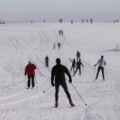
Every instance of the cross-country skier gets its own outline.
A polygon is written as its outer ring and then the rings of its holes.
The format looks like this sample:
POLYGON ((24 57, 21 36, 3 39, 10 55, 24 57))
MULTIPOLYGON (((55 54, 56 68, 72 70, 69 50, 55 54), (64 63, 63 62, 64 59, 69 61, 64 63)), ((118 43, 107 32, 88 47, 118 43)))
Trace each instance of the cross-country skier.
POLYGON ((80 59, 78 62, 77 60, 76 66, 76 70, 73 75, 73 77, 76 73, 78 69, 79 71, 79 75, 81 75, 81 64, 83 68, 84 66, 83 64, 80 59))
POLYGON ((62 43, 58 42, 58 48, 60 49, 61 44, 62 43))
POLYGON ((47 55, 45 58, 45 66, 48 67, 49 67, 49 57, 47 55))
POLYGON ((71 73, 72 69, 74 74, 75 71, 76 63, 75 59, 71 60, 70 58, 71 63, 72 61, 72 65, 70 71, 71 73))
POLYGON ((78 50, 76 54, 77 60, 78 61, 82 59, 80 59, 80 55, 81 55, 79 51, 78 50))
POLYGON ((35 73, 36 65, 35 65, 29 61, 26 67, 25 68, 25 75, 28 75, 28 79, 27 86, 28 88, 27 89, 31 88, 30 87, 30 83, 32 78, 32 87, 31 87, 32 89, 35 85, 34 79, 35 75, 35 73))
POLYGON ((97 72, 95 80, 96 79, 98 78, 99 71, 101 70, 102 72, 103 80, 105 80, 104 73, 104 66, 106 65, 106 61, 104 60, 104 56, 102 54, 101 59, 98 60, 98 61, 94 66, 98 65, 98 69, 97 72))
POLYGON ((69 93, 67 85, 65 79, 65 75, 66 73, 69 78, 69 82, 72 83, 72 79, 70 74, 66 66, 62 65, 61 62, 60 58, 57 58, 56 61, 57 64, 52 68, 51 75, 51 83, 53 87, 55 84, 55 107, 58 107, 58 100, 59 86, 61 85, 63 88, 68 98, 69 102, 71 106, 75 106, 72 101, 70 93, 69 93), (55 78, 55 83, 54 81, 55 78))
POLYGON ((61 30, 57 31, 59 32, 59 36, 61 36, 61 30))

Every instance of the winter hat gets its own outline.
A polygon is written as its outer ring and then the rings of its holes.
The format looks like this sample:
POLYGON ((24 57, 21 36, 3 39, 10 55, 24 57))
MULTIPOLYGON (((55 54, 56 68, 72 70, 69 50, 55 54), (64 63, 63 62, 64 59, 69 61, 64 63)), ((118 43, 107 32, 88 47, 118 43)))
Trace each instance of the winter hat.
POLYGON ((60 58, 57 58, 56 61, 56 63, 60 63, 61 62, 60 58))

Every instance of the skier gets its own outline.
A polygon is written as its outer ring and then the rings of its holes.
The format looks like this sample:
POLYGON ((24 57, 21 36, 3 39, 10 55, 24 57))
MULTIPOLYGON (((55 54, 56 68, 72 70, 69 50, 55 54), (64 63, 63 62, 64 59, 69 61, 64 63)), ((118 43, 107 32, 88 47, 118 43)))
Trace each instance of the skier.
POLYGON ((58 49, 59 47, 59 50, 61 45, 59 41, 58 43, 58 49))
POLYGON ((54 86, 55 85, 55 103, 55 107, 58 107, 58 100, 59 86, 61 85, 63 88, 68 98, 69 102, 71 106, 75 106, 72 101, 70 93, 69 93, 67 85, 65 79, 65 75, 66 73, 69 78, 69 82, 72 83, 72 79, 70 74, 66 66, 62 65, 61 62, 60 58, 57 58, 56 61, 57 64, 52 68, 51 75, 51 85, 54 86), (54 77, 55 79, 55 83, 54 85, 54 77))
POLYGON ((71 24, 73 24, 73 20, 71 20, 71 24))
POLYGON ((77 59, 77 61, 82 59, 80 59, 80 55, 81 55, 79 51, 77 51, 76 55, 77 59))
POLYGON ((34 79, 35 73, 36 65, 35 65, 29 61, 26 67, 25 68, 25 75, 28 75, 27 90, 28 89, 30 88, 30 83, 31 81, 30 80, 32 79, 32 87, 31 87, 32 89, 35 85, 34 79))
POLYGON ((62 29, 61 32, 62 37, 64 33, 62 29))
POLYGON ((61 30, 57 31, 59 32, 59 37, 61 34, 61 30))
POLYGON ((98 60, 98 62, 94 66, 98 65, 98 70, 97 70, 96 78, 95 79, 97 79, 98 78, 99 71, 102 70, 102 76, 103 76, 103 80, 105 80, 105 77, 104 77, 104 67, 106 65, 106 61, 104 60, 104 56, 102 54, 101 59, 98 60), (99 65, 98 64, 99 64, 99 65))
POLYGON ((76 70, 73 75, 73 77, 76 73, 79 68, 79 75, 81 75, 81 64, 83 68, 84 66, 83 64, 80 59, 78 62, 77 60, 76 66, 76 70))
POLYGON ((72 65, 70 71, 71 73, 72 69, 74 74, 75 70, 76 63, 75 59, 71 60, 70 58, 71 63, 72 61, 72 65))
POLYGON ((46 54, 45 61, 45 66, 48 67, 49 67, 49 58, 46 54))

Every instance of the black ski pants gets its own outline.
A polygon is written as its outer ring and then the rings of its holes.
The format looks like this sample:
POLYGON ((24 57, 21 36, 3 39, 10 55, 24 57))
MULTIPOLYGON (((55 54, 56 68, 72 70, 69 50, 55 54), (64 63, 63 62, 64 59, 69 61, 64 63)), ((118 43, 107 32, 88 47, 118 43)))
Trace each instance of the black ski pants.
POLYGON ((68 88, 66 82, 63 82, 59 83, 55 83, 55 100, 58 101, 59 86, 61 85, 63 88, 66 94, 68 99, 69 99, 69 102, 71 100, 71 96, 68 90, 68 88))
POLYGON ((98 67, 96 78, 97 80, 100 70, 102 71, 103 81, 104 79, 104 68, 102 67, 98 67))
POLYGON ((45 63, 46 67, 49 67, 49 62, 47 60, 45 63))
POLYGON ((79 69, 79 75, 81 75, 81 67, 77 67, 75 73, 74 71, 74 76, 79 69))
POLYGON ((73 69, 73 74, 75 71, 75 67, 73 66, 71 66, 70 73, 73 69))
POLYGON ((34 79, 34 75, 28 75, 28 81, 27 86, 30 87, 30 83, 32 82, 32 87, 36 86, 35 85, 34 79), (31 80, 32 80, 32 81, 31 82, 31 80))
POLYGON ((77 61, 81 60, 79 55, 78 57, 77 55, 77 61))

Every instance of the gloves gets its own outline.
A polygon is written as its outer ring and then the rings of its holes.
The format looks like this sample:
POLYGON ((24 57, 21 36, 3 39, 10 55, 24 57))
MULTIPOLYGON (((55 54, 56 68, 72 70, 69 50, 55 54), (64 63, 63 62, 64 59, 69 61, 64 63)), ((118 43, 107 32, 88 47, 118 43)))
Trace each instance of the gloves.
POLYGON ((23 74, 26 75, 26 74, 27 73, 23 74))
POLYGON ((51 85, 54 86, 54 83, 52 81, 51 85))
POLYGON ((96 66, 95 64, 94 66, 96 66))
POLYGON ((72 81, 73 80, 69 79, 69 83, 72 83, 72 81))

